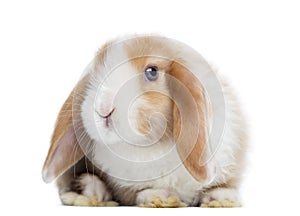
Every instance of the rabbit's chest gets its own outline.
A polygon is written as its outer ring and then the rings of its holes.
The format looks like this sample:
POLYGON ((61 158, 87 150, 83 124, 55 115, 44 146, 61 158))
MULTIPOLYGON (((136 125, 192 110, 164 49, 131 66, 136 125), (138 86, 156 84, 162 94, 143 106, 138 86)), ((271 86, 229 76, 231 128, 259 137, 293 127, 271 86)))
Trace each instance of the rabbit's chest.
MULTIPOLYGON (((200 193, 202 186, 200 183, 195 181, 185 169, 184 166, 180 166, 170 174, 162 176, 156 179, 146 181, 138 182, 126 181, 126 180, 110 177, 109 176, 109 180, 113 183, 114 187, 113 189, 113 193, 119 200, 123 200, 127 202, 130 201, 129 197, 131 196, 132 203, 123 203, 127 205, 134 203, 137 196, 139 192, 143 191, 145 189, 162 189, 168 191, 172 195, 178 196, 180 199, 182 201, 189 205, 196 205, 199 203, 200 193)), ((146 173, 152 171, 142 170, 138 170, 138 172, 142 172, 146 173)), ((152 173, 148 174, 151 175, 152 173)))
POLYGON ((122 197, 125 196, 129 196, 128 192, 132 191, 132 195, 134 198, 135 193, 147 188, 164 189, 171 191, 178 195, 181 200, 191 205, 198 201, 199 196, 199 192, 203 186, 193 178, 185 168, 177 153, 176 149, 172 143, 160 143, 160 145, 154 146, 151 148, 138 149, 124 143, 113 144, 107 146, 103 145, 96 145, 94 151, 94 163, 100 166, 103 171, 107 174, 110 182, 114 187, 114 192, 119 198, 128 200, 128 197, 122 197))

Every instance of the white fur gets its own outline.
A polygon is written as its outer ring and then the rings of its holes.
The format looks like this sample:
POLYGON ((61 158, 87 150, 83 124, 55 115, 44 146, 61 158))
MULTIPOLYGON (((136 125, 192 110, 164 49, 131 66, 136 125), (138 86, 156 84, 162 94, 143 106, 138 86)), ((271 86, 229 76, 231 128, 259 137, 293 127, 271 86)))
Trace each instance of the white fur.
POLYGON ((79 181, 82 188, 83 188, 81 194, 89 198, 91 198, 94 196, 96 196, 99 203, 100 202, 111 201, 111 195, 109 191, 107 190, 106 186, 97 176, 89 174, 86 173, 81 175, 78 181, 79 181))
MULTIPOLYGON (((136 141, 134 137, 129 140, 124 141, 118 132, 130 134, 137 131, 130 128, 126 128, 120 119, 123 119, 122 101, 115 101, 113 105, 111 103, 121 85, 137 75, 137 70, 128 64, 118 65, 118 63, 128 58, 124 49, 121 45, 109 50, 106 60, 106 64, 98 67, 98 73, 93 73, 93 78, 85 100, 82 106, 82 117, 84 126, 89 135, 96 141, 94 152, 93 162, 98 165, 111 176, 109 180, 122 187, 123 186, 139 189, 144 188, 155 188, 158 196, 166 197, 171 192, 177 194, 183 202, 190 204, 199 202, 199 191, 212 185, 225 183, 232 176, 236 175, 236 171, 232 169, 237 165, 234 156, 240 147, 239 136, 240 131, 243 130, 240 117, 236 109, 237 104, 228 87, 224 88, 226 122, 222 142, 213 158, 209 163, 209 173, 212 178, 208 181, 203 183, 197 182, 190 174, 181 163, 173 142, 168 140, 164 143, 153 145, 149 148, 142 148, 131 144, 136 141), (112 117, 111 127, 107 127, 100 121, 104 121, 94 111, 98 111, 104 114, 110 111, 114 105, 116 109, 112 117), (97 87, 113 69, 111 76, 104 81, 104 88, 103 95, 97 95, 97 87), (144 165, 138 162, 145 162, 157 159, 158 161, 144 165), (118 127, 119 131, 115 131, 114 127, 118 127), (137 181, 145 179, 149 181, 137 181)), ((131 127, 136 128, 136 113, 132 113, 137 107, 141 106, 146 102, 137 100, 126 118, 130 121, 131 127)), ((235 201, 235 197, 230 197, 230 190, 224 191, 214 191, 207 195, 215 199, 229 199, 235 201)), ((149 201, 155 193, 151 190, 139 194, 137 200, 138 203, 149 201)), ((193 64, 193 54, 185 52, 182 47, 184 59, 190 59, 189 65, 192 72, 195 69, 199 69, 199 62, 193 64)), ((138 92, 141 90, 137 83, 129 90, 138 92)), ((203 62, 202 70, 206 71, 207 67, 203 62)), ((137 133, 136 138, 140 138, 137 133)), ((90 194, 88 190, 85 194, 90 194)), ((161 86, 164 86, 162 81, 161 86)), ((204 199, 211 199, 207 197, 204 199)))
POLYGON ((137 194, 136 203, 137 205, 150 203, 152 202, 154 197, 158 197, 162 202, 166 202, 168 197, 177 197, 177 196, 173 191, 165 189, 147 189, 142 191, 137 194))
POLYGON ((235 203, 240 201, 239 195, 237 190, 232 188, 216 188, 214 189, 209 191, 205 193, 203 197, 201 199, 201 203, 208 203, 211 201, 218 200, 216 201, 222 202, 227 201, 235 203))

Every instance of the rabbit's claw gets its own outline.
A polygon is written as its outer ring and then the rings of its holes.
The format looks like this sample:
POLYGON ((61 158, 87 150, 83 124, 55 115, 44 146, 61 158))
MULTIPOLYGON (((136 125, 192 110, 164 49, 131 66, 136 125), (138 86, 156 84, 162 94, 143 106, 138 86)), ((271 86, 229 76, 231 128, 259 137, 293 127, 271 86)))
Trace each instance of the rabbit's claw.
POLYGON ((94 196, 90 198, 86 196, 79 194, 75 192, 67 192, 63 194, 60 197, 63 204, 73 206, 118 206, 118 203, 113 201, 111 201, 99 202, 97 196, 94 196))
POLYGON ((203 203, 202 202, 201 207, 208 208, 230 208, 241 207, 241 204, 238 202, 233 202, 225 200, 226 201, 221 201, 213 200, 215 201, 211 201, 207 203, 203 203))
POLYGON ((151 199, 153 200, 149 203, 142 204, 138 205, 141 207, 156 208, 171 208, 184 207, 188 206, 186 204, 182 202, 176 197, 169 197, 165 200, 163 200, 156 196, 155 196, 151 199))

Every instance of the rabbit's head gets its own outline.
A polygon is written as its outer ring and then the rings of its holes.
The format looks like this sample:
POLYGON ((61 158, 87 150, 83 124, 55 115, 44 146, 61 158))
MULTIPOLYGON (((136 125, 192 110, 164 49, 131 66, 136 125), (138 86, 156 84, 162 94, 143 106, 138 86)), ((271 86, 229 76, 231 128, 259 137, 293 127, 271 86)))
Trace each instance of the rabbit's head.
POLYGON ((210 67, 195 51, 176 41, 166 38, 154 36, 140 36, 123 39, 118 39, 108 43, 101 48, 87 69, 83 77, 71 94, 66 104, 71 104, 60 113, 55 131, 63 127, 54 138, 44 168, 44 179, 48 181, 59 175, 85 155, 89 157, 94 164, 118 178, 119 169, 126 170, 128 177, 120 176, 126 179, 136 178, 140 179, 157 177, 158 173, 166 174, 174 168, 183 164, 188 172, 198 181, 202 182, 210 178, 214 171, 214 167, 206 163, 208 156, 207 135, 209 114, 207 108, 208 101, 205 95, 205 91, 201 82, 195 73, 211 71, 210 67), (160 170, 152 176, 144 176, 132 173, 148 168, 160 170), (173 164, 163 169, 166 163, 173 164), (68 122, 61 126, 61 122, 68 122), (139 169, 134 166, 138 163, 139 169))

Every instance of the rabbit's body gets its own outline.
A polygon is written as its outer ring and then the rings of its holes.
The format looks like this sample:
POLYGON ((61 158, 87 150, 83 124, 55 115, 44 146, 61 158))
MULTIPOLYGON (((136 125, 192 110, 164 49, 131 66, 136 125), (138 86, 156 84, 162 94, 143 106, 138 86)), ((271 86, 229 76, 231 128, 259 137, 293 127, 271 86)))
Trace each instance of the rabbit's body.
MULTIPOLYGON (((66 171, 58 180, 58 184, 61 195, 69 191, 76 191, 90 197, 94 195, 98 197, 98 201, 108 201, 112 199, 123 205, 145 205, 149 203, 153 203, 156 196, 162 203, 168 202, 168 197, 176 197, 187 205, 194 206, 200 203, 208 204, 212 201, 227 202, 239 203, 238 188, 244 165, 244 158, 246 146, 246 137, 244 121, 237 102, 229 86, 222 81, 220 83, 224 98, 224 127, 220 142, 209 142, 208 136, 214 128, 213 121, 215 114, 209 95, 204 92, 200 82, 193 80, 195 76, 187 74, 196 70, 205 73, 209 72, 208 76, 217 76, 205 61, 191 50, 185 48, 182 44, 163 38, 147 36, 123 41, 119 40, 104 46, 87 69, 87 73, 75 90, 73 104, 73 126, 76 138, 84 154, 82 159, 66 171), (172 76, 185 85, 184 89, 172 83, 172 76), (182 96, 185 89, 189 91, 196 103, 187 99, 189 95, 182 96), (181 109, 179 100, 183 100, 181 109), (181 128, 176 129, 179 123, 181 128), (162 114, 164 118, 156 114, 162 114)), ((47 172, 44 178, 54 178, 47 172)), ((222 103, 217 101, 217 107, 222 108, 222 103)))

